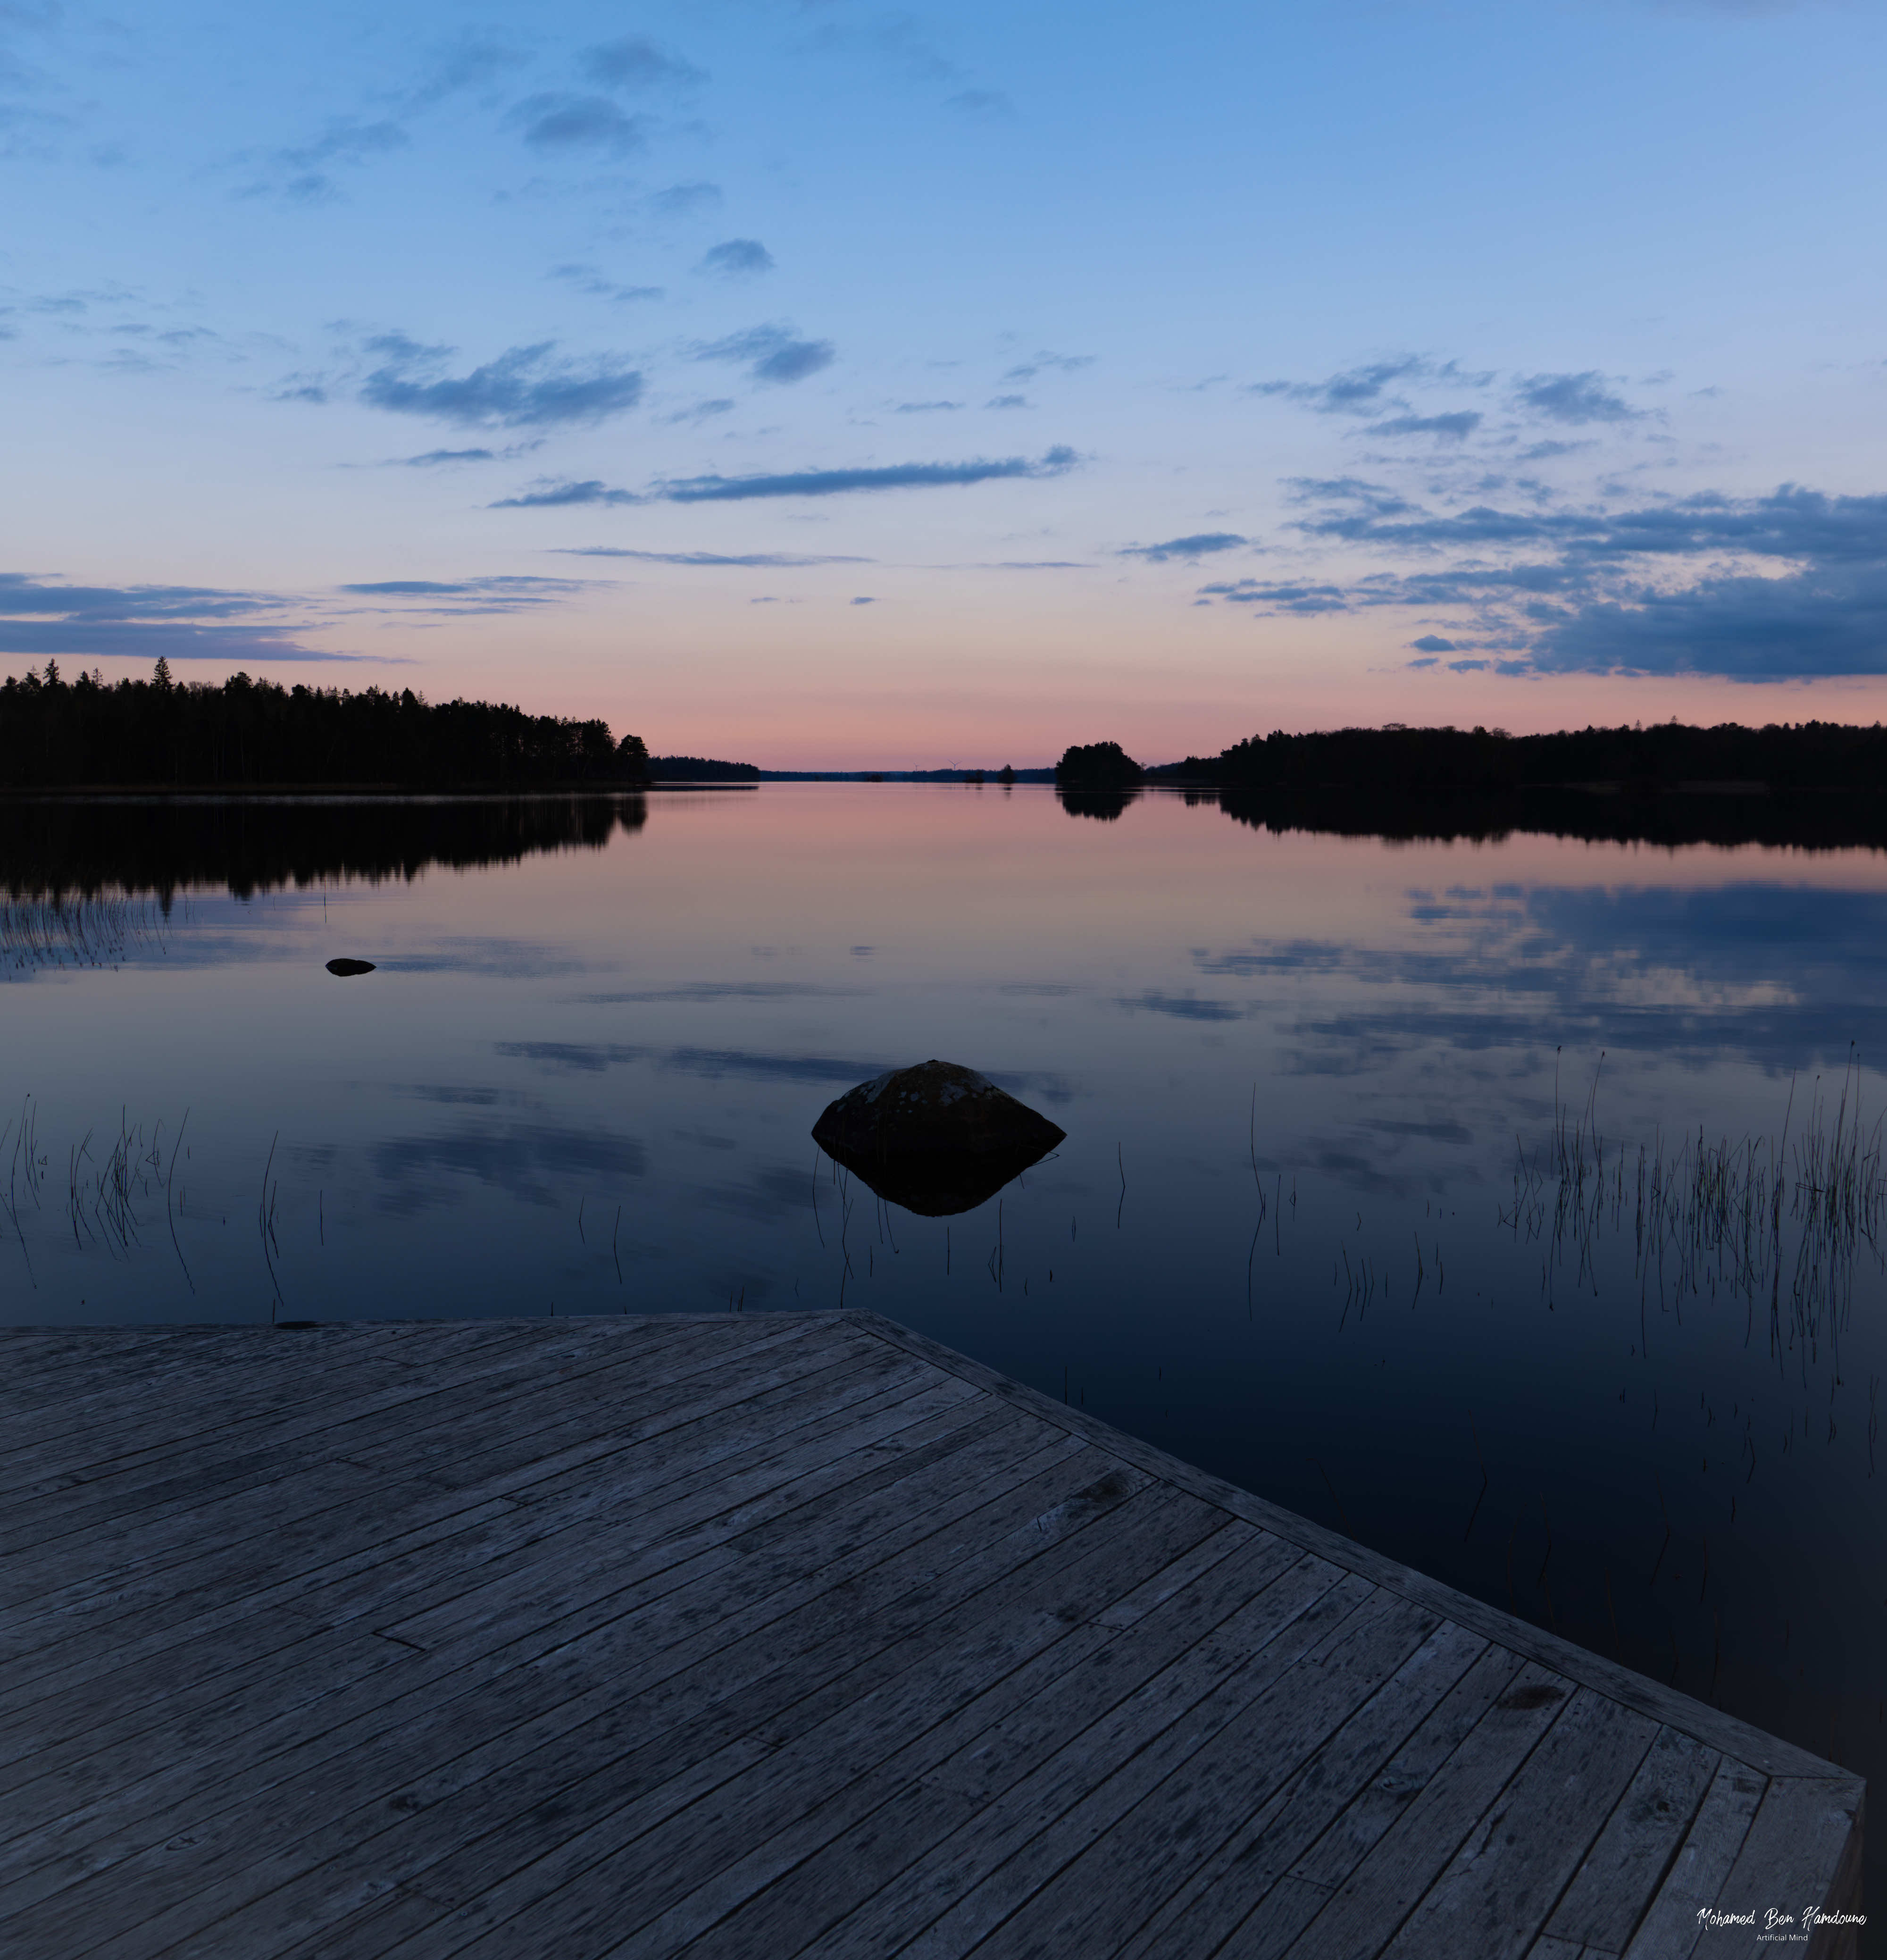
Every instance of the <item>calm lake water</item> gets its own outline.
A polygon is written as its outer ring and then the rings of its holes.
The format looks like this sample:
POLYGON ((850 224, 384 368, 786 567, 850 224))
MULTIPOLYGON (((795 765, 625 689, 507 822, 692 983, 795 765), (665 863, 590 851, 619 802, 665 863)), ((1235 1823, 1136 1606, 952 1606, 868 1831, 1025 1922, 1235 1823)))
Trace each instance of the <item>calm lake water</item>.
POLYGON ((1071 809, 1045 789, 818 784, 592 800, 15 804, 3 813, 0 1281, 10 1321, 43 1324, 871 1307, 1392 1555, 1870 1774, 1887 1764, 1887 1453, 1878 1421, 1887 1331, 1875 1123, 1887 1099, 1872 1064, 1887 988, 1887 855, 1874 848, 1674 847, 1517 833, 1492 841, 1399 842, 1234 820, 1215 803, 1164 793, 1071 809), (983 1070, 1068 1131, 1060 1151, 973 1212, 920 1219, 838 1174, 808 1134, 824 1103, 862 1077, 935 1055, 983 1070), (376 962, 364 978, 331 978, 335 956, 376 962))

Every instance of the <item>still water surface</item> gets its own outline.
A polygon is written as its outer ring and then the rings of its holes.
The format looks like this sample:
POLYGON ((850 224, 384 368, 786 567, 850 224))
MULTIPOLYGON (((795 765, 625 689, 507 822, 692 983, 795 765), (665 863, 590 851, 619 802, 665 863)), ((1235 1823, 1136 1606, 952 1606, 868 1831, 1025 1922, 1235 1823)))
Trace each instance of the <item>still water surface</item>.
POLYGON ((28 804, 5 812, 0 1285, 8 1320, 43 1324, 871 1307, 1373 1546, 1866 1772, 1887 1764, 1887 1477, 1878 1405, 1887 1359, 1873 1066, 1887 966, 1887 857, 1877 849, 1682 847, 1533 835, 1424 843, 1263 826, 1171 794, 1072 810, 1048 790, 844 784, 582 801, 28 804), (928 1220, 884 1204, 821 1157, 808 1131, 825 1102, 862 1077, 935 1055, 982 1069, 1068 1131, 1060 1151, 973 1212, 928 1220), (366 977, 331 978, 335 956, 376 962, 366 977))

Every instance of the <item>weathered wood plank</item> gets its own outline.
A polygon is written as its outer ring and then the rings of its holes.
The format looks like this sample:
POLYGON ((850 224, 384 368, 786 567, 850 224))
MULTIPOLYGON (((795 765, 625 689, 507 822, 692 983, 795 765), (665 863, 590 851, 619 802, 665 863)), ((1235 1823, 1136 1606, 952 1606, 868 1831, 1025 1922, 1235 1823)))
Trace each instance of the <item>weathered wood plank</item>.
POLYGON ((1446 1960, 1469 1950, 1491 1960, 1521 1960, 1650 1750, 1658 1729, 1653 1721, 1581 1688, 1386 1949, 1393 1960, 1446 1960))
MULTIPOLYGON (((332 1467, 322 1473, 322 1502, 306 1540, 317 1560, 329 1554, 329 1530, 335 1504, 350 1498, 361 1523, 369 1529, 389 1529, 402 1512, 398 1490, 383 1490, 369 1464, 332 1467)), ((119 1665, 111 1669, 115 1689, 103 1676, 91 1681, 82 1715, 90 1732, 98 1730, 110 1696, 116 1692, 141 1708, 154 1699, 160 1684, 148 1659, 134 1667, 119 1665)), ((265 1528, 265 1511, 246 1542, 265 1572, 281 1569, 270 1548, 280 1545, 284 1554, 305 1540, 291 1509, 290 1518, 272 1533, 265 1528)), ((70 1688, 71 1672, 64 1670, 42 1676, 4 1698, 8 1701, 32 1703, 70 1688)), ((659 1419, 669 1433, 683 1427, 681 1416, 700 1412, 698 1403, 672 1388, 672 1405, 659 1419)), ((226 1548, 179 1567, 193 1588, 201 1583, 203 1567, 237 1556, 226 1548)), ((0 1761, 13 1754, 9 1738, 25 1724, 42 1720, 28 1713, 0 1720, 0 1761)), ((243 1628, 227 1636, 238 1655, 253 1653, 255 1628, 243 1628)), ((193 1675, 201 1672, 202 1654, 186 1653, 176 1658, 193 1675)), ((708 1389, 709 1396, 725 1404, 729 1391, 716 1382, 708 1389)), ((422 1499, 432 1487, 423 1482, 415 1488, 422 1499)), ((653 1419, 644 1419, 637 1426, 647 1433, 653 1419)), ((0 1787, 7 1782, 6 1771, 0 1768, 0 1787)))
MULTIPOLYGON (((1320 1561, 1302 1561, 1124 1698, 1079 1728, 1022 1717, 1005 1723, 936 1774, 936 1779, 976 1799, 972 1813, 831 1932, 826 1943, 835 1960, 882 1951, 964 1950, 999 1920, 1009 1902, 997 1881, 1007 1861, 1080 1803, 1092 1787, 1162 1743, 1170 1755, 1190 1736, 1213 1734, 1304 1659, 1336 1640, 1358 1618, 1368 1624, 1374 1589, 1320 1561)), ((1039 1881, 1018 1868, 1025 1897, 1039 1881)))
MULTIPOLYGON (((1217 1736, 1171 1767, 1162 1780, 1042 1885, 986 1944, 990 1958, 1122 1949, 1228 1841, 1241 1841, 1237 1871, 1248 1883, 1269 1867, 1274 1881, 1469 1668, 1485 1645, 1476 1635, 1422 1615, 1411 1621, 1405 1602, 1393 1602, 1377 1628, 1307 1660, 1217 1736), (1398 1662, 1412 1634, 1420 1642, 1398 1662)), ((1045 1835, 1040 1857, 1050 1867, 1066 1848, 1075 1812, 1045 1835)))
POLYGON ((1285 1951, 1292 1960, 1355 1960, 1355 1955, 1380 1952, 1426 1893, 1437 1873, 1446 1868, 1511 1778, 1568 1705, 1574 1691, 1570 1682, 1530 1663, 1520 1672, 1285 1951))
MULTIPOLYGON (((812 1447, 797 1430, 786 1438, 758 1440, 751 1449, 664 1483, 665 1502, 643 1514, 650 1534, 677 1561, 699 1545, 701 1525, 738 1507, 753 1522, 767 1512, 752 1501, 764 1490, 783 1510, 842 1481, 859 1455, 931 1434, 933 1424, 961 1420, 962 1384, 934 1382, 912 1395, 888 1389, 851 1410, 834 1411, 815 1427, 853 1421, 847 1451, 783 1485, 779 1481, 780 1459, 812 1447)), ((328 1586, 281 1601, 333 1628, 390 1607, 395 1598, 421 1599, 441 1586, 463 1585, 462 1573, 500 1558, 517 1534, 535 1532, 538 1507, 494 1502, 466 1513, 465 1529, 453 1519, 413 1532, 411 1548, 396 1543, 355 1554, 328 1586), (414 1589, 402 1592, 401 1580, 409 1577, 414 1589)), ((65 1812, 36 1831, 0 1845, 0 1885, 58 1855, 103 1842, 108 1831, 123 1832, 148 1812, 167 1813, 228 1779, 228 1763, 218 1758, 167 1759, 154 1768, 137 1745, 87 1767, 106 1780, 106 1795, 65 1812)), ((242 1719, 227 1724, 227 1737, 243 1737, 243 1789, 228 1796, 259 1795, 259 1773, 284 1745, 306 1752, 335 1718, 330 1701, 324 1723, 309 1733, 310 1717, 295 1717, 294 1704, 269 1710, 246 1703, 242 1719)), ((621 1501, 608 1489, 564 1501, 570 1512, 621 1501)), ((303 1696, 319 1693, 297 1670, 297 1684, 303 1696)))
POLYGON ((1725 1759, 1717 1773, 1655 1898, 1640 1921, 1627 1949, 1628 1960, 1663 1960, 1692 1953, 1698 1937, 1699 1912, 1715 1905, 1768 1787, 1768 1779, 1733 1759, 1725 1759))
POLYGON ((1622 1954, 1652 1900, 1722 1764, 1720 1753, 1667 1728, 1660 1729, 1649 1754, 1548 1923, 1546 1932, 1574 1949, 1586 1946, 1606 1953, 1622 1954))
MULTIPOLYGON (((1358 1548, 869 1314, 396 1325, 0 1335, 0 1598, 19 1603, 0 1628, 0 1951, 35 1960, 514 1960, 514 1956, 932 1960, 1206 1960, 1379 1955, 1576 1960, 1758 1950, 1696 1918, 1763 1883, 1841 1903, 1859 1882, 1859 1780, 1358 1548)), ((1852 1935, 1823 1930, 1809 1952, 1846 1960, 1852 1935)))
MULTIPOLYGON (((1853 1906, 1854 1898, 1826 1897, 1827 1873, 1857 1866, 1860 1796, 1851 1780, 1787 1778, 1772 1780, 1764 1795, 1714 1901, 1715 1910, 1727 1914, 1755 1914, 1756 1928, 1703 1927, 1694 1949, 1700 1960, 1717 1960, 1718 1955, 1756 1956, 1774 1952, 1774 1943, 1758 1939, 1761 1931, 1803 1932, 1803 1912, 1809 1904, 1853 1906), (1774 1927, 1767 1920, 1771 1911, 1789 1915, 1790 1923, 1774 1927)), ((1818 1944, 1832 1951, 1854 1937, 1843 1930, 1829 1930, 1818 1944)))
MULTIPOLYGON (((662 1712, 674 1719, 725 1693, 729 1683, 766 1672, 822 1647, 840 1667, 852 1656, 856 1624, 879 1596, 888 1628, 905 1631, 932 1618, 920 1597, 894 1612, 898 1588, 949 1548, 926 1541, 954 1535, 950 1521, 931 1519, 884 1572, 864 1569, 835 1596, 821 1575, 793 1587, 760 1586, 756 1599, 699 1633, 686 1611, 640 1615, 602 1628, 578 1681, 600 1672, 616 1685, 602 1701, 599 1731, 611 1757, 621 1753, 623 1727, 632 1726, 638 1743, 659 1736, 662 1712), (681 1691, 671 1702, 662 1691, 672 1682, 681 1691), (632 1716, 624 1708, 630 1698, 640 1700, 632 1716), (621 1666, 608 1666, 612 1652, 621 1652, 621 1666), (696 1691, 675 1677, 692 1674, 696 1691)), ((396 1824, 409 1846, 441 1842, 449 1853, 516 1822, 516 1811, 551 1797, 570 1780, 572 1745, 567 1733, 542 1754, 552 1778, 548 1789, 517 1796, 510 1770, 520 1750, 518 1737, 502 1737, 468 1761, 450 1748, 434 1765, 410 1760, 414 1742, 430 1742, 430 1726, 391 1738, 408 1791, 424 1806, 409 1819, 376 1803, 332 1825, 359 1777, 358 1758, 336 1758, 332 1772, 271 1800, 281 1828, 262 1862, 232 1818, 229 1873, 266 1913, 332 1911, 332 1886, 319 1883, 301 1893, 279 1888, 348 1847, 347 1831, 380 1837, 396 1824), (481 1825, 479 1806, 497 1806, 481 1825)), ((1031 1452, 1059 1459, 1056 1467, 1017 1486, 1004 1508, 1028 1513, 1047 1497, 1058 1510, 1095 1477, 1090 1453, 1059 1439, 1031 1452)), ((1068 1535, 1143 1488, 1144 1480, 1129 1477, 1085 1505, 1068 1535)), ((651 1752, 657 1784, 701 1774, 694 1764, 661 1747, 651 1752)), ((195 1926, 205 1901, 172 1887, 179 1895, 160 1927, 195 1926)), ((1048 1538, 1026 1521, 1009 1554, 1012 1560, 1039 1556, 1048 1538)), ((230 1952, 246 1953, 259 1928, 249 1917, 233 1923, 230 1952)), ((974 1530, 965 1538, 966 1549, 984 1550, 974 1530)), ((567 1679, 560 1702, 570 1700, 567 1679)))
MULTIPOLYGON (((370 1452, 381 1468, 438 1449, 437 1430, 475 1421, 484 1398, 529 1402, 566 1392, 571 1380, 595 1372, 627 1378, 638 1367, 638 1357, 610 1344, 572 1335, 551 1357, 542 1343, 497 1359, 482 1348, 465 1357, 462 1366, 403 1376, 357 1408, 346 1403, 294 1419, 268 1436, 265 1446, 220 1461, 214 1449, 190 1450, 186 1468, 122 1502, 110 1488, 86 1492, 83 1508, 51 1509, 42 1526, 20 1526, 8 1545, 11 1600, 24 1603, 17 1586, 39 1568, 29 1554, 35 1545, 84 1529, 93 1517, 107 1520, 104 1544, 136 1534, 141 1541, 154 1538, 156 1522, 188 1512, 198 1491, 211 1500, 235 1484, 239 1499, 297 1475, 308 1461, 342 1462, 370 1452)), ((847 1330, 813 1328, 765 1336, 758 1322, 754 1348, 787 1347, 824 1354, 866 1352, 864 1342, 847 1330)), ((664 1379, 725 1368, 727 1357, 707 1343, 679 1343, 657 1350, 653 1366, 664 1379)))
POLYGON ((1295 1777, 1206 1856, 1120 1949, 1123 1960, 1154 1960, 1164 1952, 1214 1952, 1251 1918, 1258 1920, 1240 1950, 1281 1952, 1358 1863, 1514 1676, 1522 1662, 1466 1630, 1444 1624, 1295 1777), (1301 1882, 1285 1892, 1307 1909, 1296 1920, 1273 1895, 1291 1878, 1301 1882))
MULTIPOLYGON (((201 1503, 179 1503, 160 1519, 147 1516, 134 1526, 95 1533, 87 1540, 92 1568, 86 1574, 21 1605, 43 1613, 110 1599, 146 1579, 183 1596, 218 1581, 231 1559, 248 1559, 276 1572, 294 1534, 305 1532, 318 1548, 329 1542, 363 1473, 384 1491, 380 1516, 391 1516, 402 1501, 474 1481, 504 1452, 561 1426, 563 1402, 583 1403, 583 1390, 567 1383, 515 1414, 507 1397, 497 1415, 487 1411, 484 1433, 464 1431, 454 1452, 460 1472, 442 1480, 434 1463, 408 1450, 437 1447, 432 1431, 465 1422, 443 1402, 428 1421, 399 1422, 398 1410, 385 1411, 393 1440, 375 1452, 358 1440, 346 1453, 317 1452, 304 1463, 287 1462, 278 1480, 210 1492, 201 1503), (544 1412, 534 1432, 530 1410, 544 1412)), ((612 1436, 626 1446, 677 1430, 835 1365, 831 1354, 792 1345, 774 1355, 774 1365, 733 1384, 710 1357, 690 1357, 673 1368, 651 1367, 625 1395, 606 1370, 592 1386, 598 1393, 619 1391, 609 1419, 578 1426, 612 1436)), ((56 1577, 65 1555, 56 1549, 21 1557, 21 1568, 56 1577)))
POLYGON ((1073 1433, 1101 1442, 1120 1456, 1306 1548, 1319 1552, 1552 1670, 1718 1748, 1767 1774, 1827 1775, 1833 1767, 1812 1754, 1437 1581, 1119 1431, 1084 1411, 1066 1406, 895 1322, 860 1310, 856 1316, 898 1344, 1073 1433))
MULTIPOLYGON (((460 1444, 456 1475, 442 1480, 424 1469, 386 1483, 364 1502, 319 1513, 311 1531, 262 1531, 223 1545, 195 1564, 186 1588, 167 1569, 18 1616, 0 1641, 10 1701, 18 1701, 27 1684, 55 1667, 68 1689, 73 1672, 103 1641, 122 1665, 152 1650, 164 1628, 179 1621, 193 1636, 232 1612, 230 1604, 205 1613, 205 1599, 233 1599, 242 1580, 257 1603, 296 1592, 303 1609, 333 1613, 332 1600, 315 1601, 321 1569, 368 1545, 397 1537, 410 1519, 439 1516, 502 1495, 519 1507, 545 1506, 542 1516, 519 1531, 547 1538, 560 1517, 577 1522, 620 1493, 612 1464, 636 1452, 637 1446, 597 1421, 592 1404, 612 1389, 607 1380, 526 1437, 466 1437, 460 1444), (125 1649, 115 1621, 132 1614, 145 1631, 134 1653, 125 1649), (580 1498, 554 1509, 559 1494, 575 1480, 580 1498)), ((634 1459, 673 1480, 689 1473, 690 1466, 770 1434, 782 1422, 801 1424, 885 1391, 879 1384, 915 1384, 923 1378, 882 1355, 868 1356, 784 1380, 741 1405, 739 1435, 730 1433, 723 1409, 712 1408, 643 1444, 634 1459)), ((618 1424, 633 1407, 664 1394, 681 1408, 678 1382, 640 1384, 635 1398, 616 1395, 608 1413, 618 1424)), ((955 1384, 960 1398, 974 1392, 955 1384)))
MULTIPOLYGON (((771 1754, 730 1764, 727 1779, 713 1790, 669 1776, 618 1813, 600 1815, 494 1885, 488 1865, 464 1854, 426 1872, 418 1883, 428 1896, 462 1896, 465 1907, 402 1949, 402 1956, 456 1950, 469 1932, 491 1929, 483 1947, 500 1952, 519 1939, 599 1949, 612 1945, 625 1924, 742 1861, 747 1883, 756 1882, 750 1846, 771 1871, 782 1863, 783 1840, 802 1851, 880 1809, 882 1792, 899 1790, 959 1742, 1042 1688, 1082 1674, 1082 1662, 1118 1635, 1044 1607, 1085 1572, 1081 1592, 1126 1585, 1167 1563, 1174 1544, 1220 1525, 1176 1494, 1150 1491, 1120 1505, 1103 1546, 1088 1547, 1092 1532, 1070 1533, 1030 1557, 1005 1592, 1009 1610, 963 1620, 956 1639, 947 1625, 909 1630, 899 1643, 906 1664, 880 1687, 845 1675, 857 1698, 818 1698, 822 1720, 808 1725, 800 1707, 761 1729, 771 1754), (597 1914, 598 1901, 627 1899, 634 1905, 597 1914)), ((521 1841, 507 1830, 502 1857, 513 1862, 521 1841)))

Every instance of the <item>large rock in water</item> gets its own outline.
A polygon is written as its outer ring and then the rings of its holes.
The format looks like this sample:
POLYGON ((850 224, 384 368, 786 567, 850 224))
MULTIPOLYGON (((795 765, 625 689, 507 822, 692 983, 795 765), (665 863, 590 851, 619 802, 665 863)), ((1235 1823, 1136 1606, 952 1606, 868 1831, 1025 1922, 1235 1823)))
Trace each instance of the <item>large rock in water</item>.
POLYGON ((876 1194, 923 1216, 947 1216, 974 1208, 1055 1147, 1066 1136, 1060 1128, 970 1068, 936 1059, 894 1071, 854 1087, 828 1106, 812 1133, 828 1155, 860 1177, 876 1194))

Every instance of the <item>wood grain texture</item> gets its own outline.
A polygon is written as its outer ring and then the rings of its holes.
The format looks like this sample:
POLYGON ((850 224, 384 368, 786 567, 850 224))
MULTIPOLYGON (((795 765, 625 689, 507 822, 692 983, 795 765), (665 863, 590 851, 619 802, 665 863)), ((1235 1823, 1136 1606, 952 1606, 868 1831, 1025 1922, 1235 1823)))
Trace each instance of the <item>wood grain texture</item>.
MULTIPOLYGON (((1700 1931, 1700 1912, 1854 1904, 1863 1822, 1859 1779, 1266 1503, 875 1316, 853 1312, 0 1333, 0 1952, 16 1960, 1177 1960, 1505 1955, 1514 1960, 1640 1960, 1763 1951, 1733 1924, 1700 1931)), ((1824 1928, 1808 1951, 1842 1960, 1852 1935, 1824 1928)))

